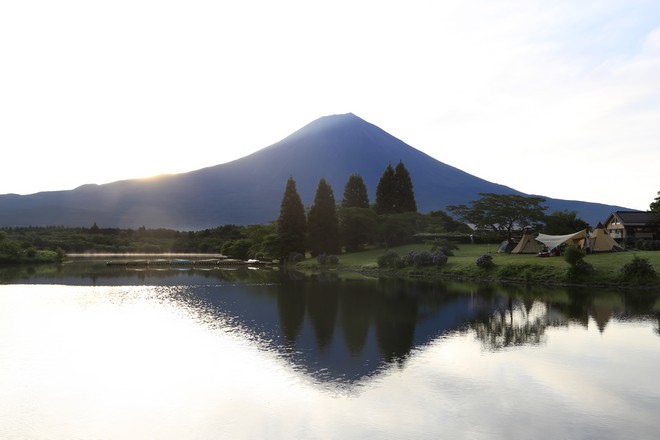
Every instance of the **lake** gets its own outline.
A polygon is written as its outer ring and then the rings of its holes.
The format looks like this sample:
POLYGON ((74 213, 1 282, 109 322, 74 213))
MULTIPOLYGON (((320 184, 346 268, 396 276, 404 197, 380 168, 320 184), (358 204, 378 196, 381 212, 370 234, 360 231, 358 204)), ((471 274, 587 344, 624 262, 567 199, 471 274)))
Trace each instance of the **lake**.
POLYGON ((374 279, 352 274, 323 273, 312 276, 274 269, 202 270, 192 269, 132 270, 86 261, 59 266, 1 269, 0 273, 0 439, 262 439, 413 439, 506 439, 517 438, 578 439, 656 439, 660 433, 660 298, 657 292, 549 288, 530 286, 374 279))

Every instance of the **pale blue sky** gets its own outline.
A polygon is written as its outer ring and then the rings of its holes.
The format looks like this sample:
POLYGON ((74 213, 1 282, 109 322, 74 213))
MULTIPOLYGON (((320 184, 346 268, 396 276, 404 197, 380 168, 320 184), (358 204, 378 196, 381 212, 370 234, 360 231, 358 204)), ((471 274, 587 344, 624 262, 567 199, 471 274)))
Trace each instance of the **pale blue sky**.
POLYGON ((660 2, 654 1, 342 1, 120 1, 38 1, 0 2, 0 143, 3 160, 0 194, 69 189, 85 184, 188 171, 233 160, 274 143, 314 119, 329 114, 353 112, 436 159, 483 178, 530 193, 646 209, 660 187, 660 2))

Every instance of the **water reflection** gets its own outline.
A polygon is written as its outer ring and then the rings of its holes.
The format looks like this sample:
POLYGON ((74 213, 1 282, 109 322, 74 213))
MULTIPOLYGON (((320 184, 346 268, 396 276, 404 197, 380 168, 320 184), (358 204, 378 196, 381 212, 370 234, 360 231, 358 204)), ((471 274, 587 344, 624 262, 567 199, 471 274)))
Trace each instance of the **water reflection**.
MULTIPOLYGON (((257 340, 265 348, 279 353, 298 369, 321 381, 350 384, 371 376, 390 366, 402 367, 413 350, 426 345, 441 336, 457 332, 473 335, 485 350, 494 351, 527 345, 540 346, 547 342, 547 328, 572 325, 588 327, 592 322, 602 334, 613 319, 651 319, 660 321, 657 292, 611 291, 588 289, 557 289, 512 285, 451 283, 341 277, 335 273, 324 273, 307 276, 296 271, 273 270, 130 270, 106 267, 102 262, 92 264, 37 268, 0 272, 3 280, 11 279, 31 283, 83 285, 147 285, 180 286, 175 295, 163 294, 162 298, 179 303, 184 309, 195 312, 206 325, 213 327, 233 326, 257 340)), ((654 332, 660 335, 660 323, 654 332)))
POLYGON ((436 283, 371 279, 327 273, 310 276, 286 271, 124 271, 92 265, 75 271, 72 266, 52 270, 40 267, 14 285, 0 287, 0 438, 445 438, 655 438, 659 428, 656 415, 660 402, 660 390, 655 379, 660 358, 660 300, 657 293, 604 291, 461 283, 436 283))

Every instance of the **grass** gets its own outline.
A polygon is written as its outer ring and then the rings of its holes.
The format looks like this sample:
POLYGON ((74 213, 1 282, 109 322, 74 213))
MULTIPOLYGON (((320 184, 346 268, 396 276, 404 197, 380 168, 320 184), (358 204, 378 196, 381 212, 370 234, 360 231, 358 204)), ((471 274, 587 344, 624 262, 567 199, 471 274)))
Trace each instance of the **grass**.
MULTIPOLYGON (((506 282, 520 282, 540 284, 571 284, 622 287, 627 286, 660 288, 660 278, 655 280, 634 280, 630 282, 624 282, 621 275, 621 268, 627 263, 632 261, 635 256, 647 259, 660 275, 660 251, 637 251, 591 254, 583 260, 593 267, 593 272, 577 273, 571 276, 569 272, 570 265, 561 257, 551 257, 543 258, 533 255, 497 254, 495 245, 478 244, 460 245, 444 267, 408 267, 397 270, 384 270, 378 267, 377 258, 386 251, 381 248, 340 255, 337 270, 376 272, 386 275, 402 277, 486 280, 506 282), (483 269, 476 266, 477 257, 490 252, 496 267, 489 269, 483 269)), ((430 245, 413 244, 393 248, 401 257, 411 251, 430 250, 430 245)), ((301 263, 300 267, 314 270, 320 268, 315 259, 308 259, 301 263)))

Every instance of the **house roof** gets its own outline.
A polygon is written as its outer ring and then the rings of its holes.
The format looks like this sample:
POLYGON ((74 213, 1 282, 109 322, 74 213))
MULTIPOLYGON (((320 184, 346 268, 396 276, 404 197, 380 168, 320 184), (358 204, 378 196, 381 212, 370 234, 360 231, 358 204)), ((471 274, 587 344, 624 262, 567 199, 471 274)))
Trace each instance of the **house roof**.
POLYGON ((617 211, 612 214, 618 217, 621 222, 626 225, 650 225, 659 223, 658 217, 658 213, 654 212, 642 211, 617 211))

